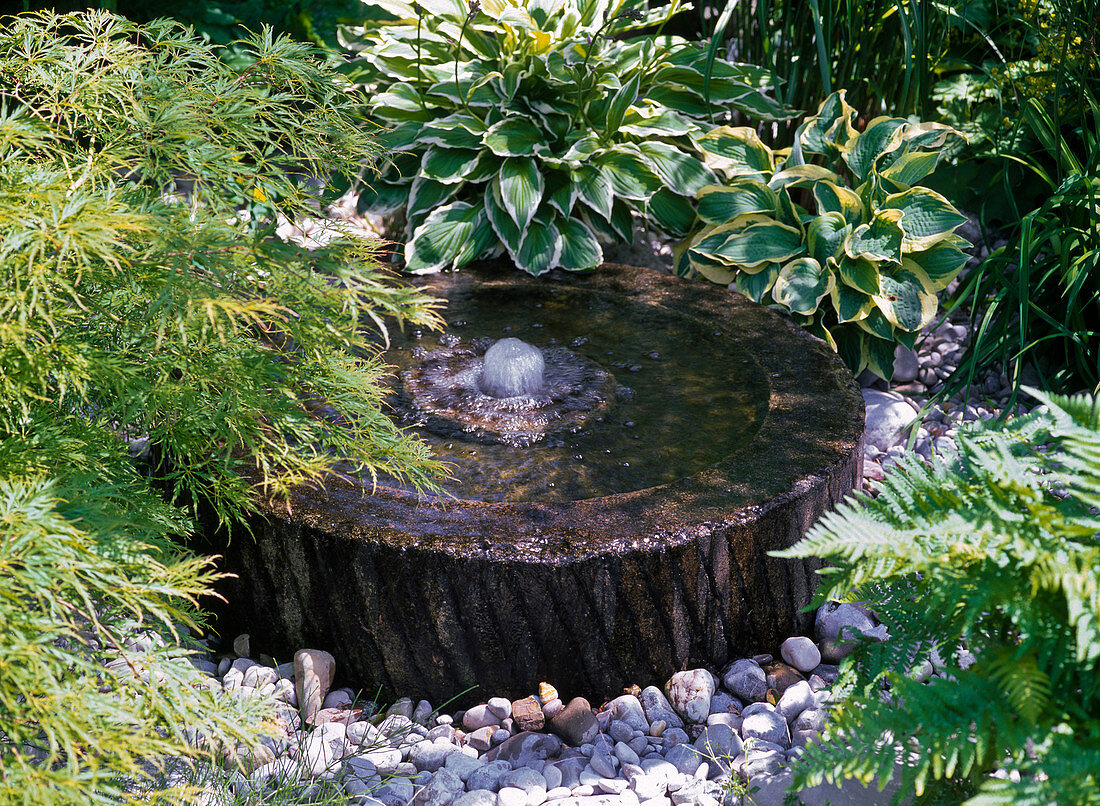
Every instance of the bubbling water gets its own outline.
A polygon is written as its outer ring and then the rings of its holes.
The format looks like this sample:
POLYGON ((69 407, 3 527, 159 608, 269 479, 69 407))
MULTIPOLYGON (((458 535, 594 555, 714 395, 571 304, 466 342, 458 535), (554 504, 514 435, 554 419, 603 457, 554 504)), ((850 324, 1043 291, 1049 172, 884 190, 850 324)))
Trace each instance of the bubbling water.
POLYGON ((542 351, 537 347, 516 338, 504 338, 494 343, 484 354, 481 372, 477 382, 478 388, 485 394, 498 399, 537 395, 543 392, 545 385, 544 377, 546 366, 542 351))

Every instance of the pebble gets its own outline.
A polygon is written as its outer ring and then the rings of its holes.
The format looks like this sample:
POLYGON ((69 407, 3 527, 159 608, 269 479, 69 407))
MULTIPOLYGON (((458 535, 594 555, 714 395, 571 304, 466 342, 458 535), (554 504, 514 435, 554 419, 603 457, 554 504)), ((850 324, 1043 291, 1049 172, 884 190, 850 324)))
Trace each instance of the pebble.
POLYGON ((680 717, 674 710, 663 692, 655 686, 648 686, 642 690, 638 697, 646 718, 650 723, 663 722, 665 727, 683 728, 683 722, 680 717))
POLYGON ((578 697, 571 700, 565 708, 551 719, 550 725, 552 730, 568 743, 574 746, 578 746, 592 741, 599 732, 599 727, 590 705, 586 699, 578 697))
POLYGON ((689 723, 704 724, 710 712, 710 702, 717 689, 716 677, 705 668, 675 673, 666 684, 665 691, 673 710, 689 723))
POLYGON ((649 731, 650 725, 640 699, 633 695, 625 694, 609 702, 607 708, 613 719, 624 723, 633 730, 639 730, 645 733, 649 731))
POLYGON ((759 702, 764 700, 767 690, 766 674, 759 664, 750 659, 740 659, 734 661, 726 667, 722 674, 723 684, 726 688, 742 700, 748 702, 759 702))
POLYGON ((802 636, 787 638, 781 645, 781 655, 786 662, 801 672, 808 673, 818 666, 821 661, 821 652, 810 638, 802 636))
POLYGON ((331 654, 322 650, 302 649, 296 652, 294 658, 294 674, 297 699, 302 710, 303 718, 308 724, 321 708, 323 701, 331 686, 335 670, 335 660, 331 654))

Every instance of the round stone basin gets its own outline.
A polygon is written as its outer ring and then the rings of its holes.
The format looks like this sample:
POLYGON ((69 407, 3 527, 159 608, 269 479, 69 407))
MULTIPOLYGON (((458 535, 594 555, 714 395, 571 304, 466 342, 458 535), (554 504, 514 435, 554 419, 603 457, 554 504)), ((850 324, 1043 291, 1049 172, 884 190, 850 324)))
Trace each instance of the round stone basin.
POLYGON ((250 632, 254 646, 284 661, 299 646, 332 651, 342 679, 372 694, 426 696, 434 705, 478 685, 473 696, 529 694, 544 679, 567 695, 613 695, 629 684, 660 682, 686 664, 721 665, 732 657, 775 651, 782 638, 807 630, 816 563, 772 559, 766 552, 795 544, 821 513, 846 496, 860 477, 864 411, 857 384, 834 352, 785 318, 726 289, 631 267, 605 265, 592 274, 531 278, 507 267, 423 277, 414 281, 448 301, 446 334, 409 334, 396 342, 387 357, 406 372, 435 351, 515 336, 548 350, 568 349, 615 379, 614 399, 575 430, 550 431, 528 444, 511 444, 441 427, 409 410, 399 371, 394 381, 394 417, 405 417, 453 468, 446 495, 418 496, 391 483, 332 479, 323 490, 301 489, 286 504, 270 505, 251 524, 253 532, 210 543, 237 578, 220 586, 229 603, 217 616, 221 633, 250 632))

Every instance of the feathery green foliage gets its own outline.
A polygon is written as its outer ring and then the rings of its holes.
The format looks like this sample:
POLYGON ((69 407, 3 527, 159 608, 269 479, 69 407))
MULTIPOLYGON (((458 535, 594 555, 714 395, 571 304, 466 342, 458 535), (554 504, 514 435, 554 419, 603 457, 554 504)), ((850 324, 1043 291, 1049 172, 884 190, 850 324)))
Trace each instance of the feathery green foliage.
POLYGON ((877 499, 857 496, 823 518, 798 545, 777 557, 822 557, 830 564, 817 599, 866 600, 890 631, 887 642, 862 644, 841 669, 847 696, 838 701, 832 726, 844 739, 811 746, 795 772, 801 784, 852 777, 866 781, 902 776, 900 796, 914 793, 922 804, 947 796, 971 805, 1100 804, 1100 515, 1100 400, 1082 397, 1043 397, 1047 408, 1006 422, 977 425, 959 433, 960 456, 948 464, 908 458, 882 484, 877 499), (911 671, 928 657, 943 665, 943 674, 924 682, 911 671), (988 777, 996 769, 1019 773, 1020 781, 988 777), (971 666, 960 648, 976 657, 971 666))
POLYGON ((390 473, 424 486, 437 470, 422 446, 399 431, 381 411, 381 367, 375 345, 384 317, 430 325, 437 320, 429 298, 391 284, 372 260, 372 245, 340 233, 314 251, 274 237, 278 224, 313 212, 323 200, 312 190, 330 174, 356 176, 376 152, 363 137, 354 111, 362 104, 350 84, 314 59, 308 46, 262 33, 248 40, 249 67, 235 70, 177 23, 161 21, 140 27, 105 12, 62 16, 46 13, 5 19, 0 31, 0 623, 0 803, 108 804, 145 778, 148 762, 171 756, 208 758, 251 737, 263 707, 231 698, 217 703, 187 659, 173 625, 194 625, 196 600, 218 576, 208 560, 187 556, 175 542, 190 526, 182 511, 164 502, 154 489, 168 485, 192 501, 207 501, 224 521, 244 514, 259 494, 279 495, 295 484, 319 482, 344 458, 359 470, 390 473), (135 470, 130 451, 147 442, 154 460, 147 479, 135 470), (150 651, 130 640, 135 629, 161 635, 150 651))

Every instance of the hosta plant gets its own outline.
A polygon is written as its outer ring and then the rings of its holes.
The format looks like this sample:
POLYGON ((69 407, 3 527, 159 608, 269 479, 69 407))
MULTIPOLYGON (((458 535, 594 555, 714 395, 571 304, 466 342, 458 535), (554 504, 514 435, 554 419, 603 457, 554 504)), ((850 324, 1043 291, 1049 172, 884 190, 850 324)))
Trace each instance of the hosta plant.
POLYGON ((696 140, 710 156, 710 164, 729 181, 700 188, 698 199, 699 231, 677 251, 677 269, 682 274, 698 273, 715 282, 734 285, 743 294, 789 313, 795 320, 829 342, 856 374, 866 369, 889 379, 897 342, 912 346, 918 333, 937 314, 937 292, 945 288, 967 261, 962 249, 970 245, 953 231, 967 219, 941 194, 915 185, 935 169, 941 147, 958 132, 937 123, 913 123, 899 118, 881 117, 871 120, 861 132, 854 127, 855 111, 838 91, 798 127, 792 149, 770 150, 750 128, 718 127, 696 140))
POLYGON ((375 91, 371 108, 376 121, 390 129, 383 142, 396 152, 392 167, 361 200, 372 211, 405 210, 405 261, 410 272, 431 272, 506 252, 518 267, 536 275, 555 267, 575 270, 593 268, 602 261, 601 241, 632 241, 636 213, 656 229, 682 237, 694 221, 692 200, 699 189, 716 181, 692 139, 735 110, 761 121, 782 117, 782 108, 762 93, 766 75, 756 67, 718 61, 707 79, 706 50, 676 37, 633 34, 642 28, 660 27, 683 7, 678 1, 644 13, 636 0, 486 0, 482 3, 442 0, 407 3, 396 0, 364 0, 379 19, 343 31, 343 43, 359 54, 348 69, 353 77, 375 91))
POLYGON ((791 558, 821 557, 828 565, 817 597, 867 601, 889 631, 890 640, 860 644, 841 668, 840 690, 848 692, 833 704, 830 730, 844 739, 813 743, 795 767, 796 782, 807 784, 853 777, 863 781, 901 779, 895 802, 961 804, 972 806, 1100 806, 1100 459, 1100 401, 1091 396, 1061 397, 1034 392, 1048 408, 1001 423, 976 424, 959 432, 959 456, 927 465, 912 453, 882 484, 877 497, 857 496, 823 517, 802 542, 778 555, 791 558), (939 673, 928 677, 928 660, 939 673))

